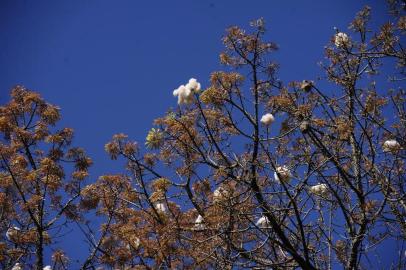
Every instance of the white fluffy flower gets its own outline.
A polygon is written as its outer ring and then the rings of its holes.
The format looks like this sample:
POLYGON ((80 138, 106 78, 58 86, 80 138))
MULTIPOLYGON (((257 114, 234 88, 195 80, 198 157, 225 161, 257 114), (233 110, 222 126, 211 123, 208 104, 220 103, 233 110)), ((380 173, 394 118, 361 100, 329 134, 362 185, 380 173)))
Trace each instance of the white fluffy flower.
POLYGON ((350 45, 350 41, 348 35, 346 33, 340 32, 335 35, 335 37, 334 42, 337 47, 341 47, 348 46, 350 45))
POLYGON ((310 125, 308 121, 304 121, 299 125, 299 129, 302 131, 300 132, 307 133, 309 130, 310 125))
POLYGON ((261 228, 265 228, 270 227, 270 223, 268 218, 265 216, 263 216, 257 220, 256 225, 257 227, 261 228))
POLYGON ((229 197, 229 191, 225 188, 220 186, 220 187, 216 189, 213 193, 213 200, 214 202, 218 202, 228 197, 229 197))
POLYGON ((178 97, 178 103, 179 105, 184 104, 188 104, 192 102, 193 98, 193 94, 201 89, 201 85, 200 84, 196 79, 193 78, 192 77, 186 85, 181 85, 176 89, 173 91, 173 95, 178 97))
POLYGON ((199 91, 201 89, 201 85, 195 78, 191 78, 191 80, 190 78, 188 84, 186 84, 186 88, 188 88, 193 92, 199 91))
POLYGON ((49 265, 48 265, 44 267, 43 270, 52 270, 51 266, 49 265))
POLYGON ((6 238, 11 241, 16 238, 21 230, 19 227, 15 226, 10 228, 9 228, 6 233, 6 238))
POLYGON ((140 245, 140 239, 137 237, 136 236, 133 242, 133 245, 135 249, 138 249, 140 245))
POLYGON ((383 147, 383 151, 385 152, 389 152, 396 151, 400 150, 401 146, 400 146, 399 142, 398 142, 395 140, 388 140, 384 142, 383 147))
POLYGON ((12 268, 11 270, 22 270, 23 268, 20 263, 16 263, 12 268))
POLYGON ((131 248, 137 249, 139 248, 141 243, 139 238, 135 236, 132 236, 130 241, 132 242, 130 243, 128 243, 126 247, 127 247, 128 250, 131 250, 131 248))
POLYGON ((157 211, 159 212, 166 213, 167 211, 166 205, 163 203, 155 203, 155 205, 154 205, 157 211))
POLYGON ((188 104, 192 101, 193 95, 193 94, 190 88, 186 87, 183 84, 173 91, 173 95, 178 97, 178 103, 179 105, 184 104, 188 104))
POLYGON ((195 224, 194 227, 196 230, 203 230, 205 229, 205 225, 203 223, 203 217, 199 214, 194 223, 195 224))
POLYGON ((269 113, 266 114, 262 116, 260 121, 265 125, 269 125, 273 123, 275 120, 275 119, 273 115, 269 113))
POLYGON ((133 240, 132 245, 135 249, 138 249, 140 245, 140 239, 137 237, 136 236, 133 240))
POLYGON ((317 184, 317 185, 310 187, 310 192, 317 195, 322 196, 327 194, 328 190, 328 186, 325 184, 317 184))
POLYGON ((280 181, 285 182, 289 182, 292 176, 292 175, 288 167, 284 166, 280 166, 276 168, 276 172, 274 172, 274 177, 275 181, 280 182, 280 181), (278 175, 279 173, 279 177, 278 175))

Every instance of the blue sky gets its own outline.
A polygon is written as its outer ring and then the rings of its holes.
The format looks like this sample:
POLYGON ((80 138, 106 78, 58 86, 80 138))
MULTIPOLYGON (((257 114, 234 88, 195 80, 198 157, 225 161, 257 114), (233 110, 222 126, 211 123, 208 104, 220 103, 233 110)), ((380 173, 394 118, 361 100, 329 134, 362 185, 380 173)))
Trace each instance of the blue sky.
MULTIPOLYGON (((61 107, 63 119, 59 125, 75 128, 75 144, 84 147, 96 163, 91 172, 92 179, 96 179, 98 175, 121 171, 117 163, 110 162, 102 147, 114 133, 124 132, 142 143, 153 120, 166 112, 168 108, 176 106, 176 99, 172 95, 172 91, 191 77, 197 78, 206 88, 210 72, 220 69, 218 54, 222 51, 221 38, 226 27, 237 25, 247 28, 250 20, 263 17, 267 24, 267 38, 281 47, 274 57, 281 65, 280 78, 286 82, 293 80, 313 79, 324 74, 316 63, 323 59, 323 49, 334 33, 333 26, 345 30, 357 11, 365 5, 372 6, 373 22, 379 25, 387 20, 385 1, 322 0, 306 1, 244 1, 240 0, 212 1, 173 0, 169 1, 78 1, 36 1, 2 0, 0 4, 0 103, 4 104, 8 99, 9 90, 16 84, 21 84, 42 94, 48 101, 61 107)), ((72 256, 79 255, 80 250, 71 250, 72 256)))

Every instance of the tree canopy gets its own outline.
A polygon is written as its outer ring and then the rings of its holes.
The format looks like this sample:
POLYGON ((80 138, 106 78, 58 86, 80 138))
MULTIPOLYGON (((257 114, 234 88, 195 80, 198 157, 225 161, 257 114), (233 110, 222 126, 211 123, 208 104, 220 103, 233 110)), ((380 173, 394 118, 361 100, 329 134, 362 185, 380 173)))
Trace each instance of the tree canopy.
POLYGON ((89 245, 89 252, 80 269, 234 269, 245 268, 268 269, 369 269, 379 264, 380 248, 385 241, 398 246, 399 254, 393 257, 392 269, 406 268, 405 246, 406 232, 405 160, 406 156, 406 93, 404 88, 406 56, 403 40, 406 29, 406 17, 400 3, 393 1, 391 6, 392 20, 378 29, 369 29, 371 10, 367 6, 357 14, 347 30, 337 28, 325 50, 325 57, 321 64, 326 77, 285 83, 278 78, 279 65, 271 58, 278 45, 267 41, 265 23, 262 18, 252 21, 247 32, 238 26, 228 28, 222 40, 226 49, 219 56, 225 69, 211 73, 209 86, 203 87, 195 77, 172 91, 178 106, 155 120, 144 142, 137 143, 124 134, 116 134, 104 147, 112 160, 124 160, 126 164, 120 174, 99 176, 97 180, 88 179, 88 170, 92 162, 83 149, 72 146, 73 130, 69 128, 58 129, 59 108, 46 102, 39 94, 18 85, 12 89, 10 102, 0 107, 0 262, 2 269, 69 269, 71 259, 64 251, 61 241, 75 224, 79 225, 89 245), (44 262, 45 249, 53 250, 52 262, 44 262))

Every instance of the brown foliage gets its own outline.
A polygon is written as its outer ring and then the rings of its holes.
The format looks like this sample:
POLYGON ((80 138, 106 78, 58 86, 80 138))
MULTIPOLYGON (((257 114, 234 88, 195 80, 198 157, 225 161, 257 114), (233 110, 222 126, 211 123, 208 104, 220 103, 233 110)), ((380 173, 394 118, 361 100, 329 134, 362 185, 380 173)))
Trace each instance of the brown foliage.
MULTIPOLYGON (((104 147, 112 161, 121 158, 126 161, 125 173, 100 176, 95 182, 85 185, 92 162, 82 149, 71 146, 73 129, 53 130, 60 116, 58 107, 47 103, 36 93, 17 85, 11 92, 11 101, 0 109, 0 131, 4 138, 0 144, 0 232, 4 235, 0 243, 0 264, 7 269, 19 261, 30 267, 43 268, 43 249, 54 244, 63 231, 63 225, 73 221, 80 225, 89 242, 90 251, 81 269, 94 269, 99 266, 123 269, 155 269, 168 268, 191 269, 221 268, 295 269, 368 268, 368 258, 383 241, 403 243, 406 237, 405 165, 406 129, 405 89, 398 83, 405 80, 405 53, 400 42, 405 32, 405 17, 395 3, 392 7, 395 22, 385 24, 374 34, 369 27, 371 12, 368 6, 359 12, 349 27, 353 34, 337 31, 326 49, 326 59, 322 64, 329 82, 318 88, 319 81, 301 80, 285 84, 277 78, 278 64, 270 59, 277 47, 274 43, 264 41, 265 27, 263 19, 252 21, 250 33, 238 27, 229 27, 223 39, 225 50, 220 56, 220 62, 233 70, 212 72, 207 89, 193 92, 194 96, 154 122, 154 126, 147 134, 144 151, 124 134, 116 134, 104 147), (97 234, 85 219, 87 211, 92 211, 103 221, 97 234), (394 66, 396 72, 388 76, 392 90, 380 82, 379 71, 386 72, 382 65, 394 66), (265 113, 271 121, 260 120, 265 113), (394 117, 390 119, 385 118, 389 111, 394 117)), ((67 269, 70 260, 61 249, 55 249, 52 258, 56 268, 67 269)), ((406 265, 404 258, 399 257, 392 264, 399 268, 406 265)))

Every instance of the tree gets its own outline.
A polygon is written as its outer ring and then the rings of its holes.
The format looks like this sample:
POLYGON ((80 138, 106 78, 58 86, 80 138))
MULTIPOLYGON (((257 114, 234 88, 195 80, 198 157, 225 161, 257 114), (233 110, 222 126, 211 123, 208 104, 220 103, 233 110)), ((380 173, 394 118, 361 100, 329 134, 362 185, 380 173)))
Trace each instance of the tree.
MULTIPOLYGON (((87 157, 82 149, 70 146, 73 136, 73 130, 68 128, 53 131, 52 128, 60 118, 58 107, 47 103, 37 94, 17 85, 12 91, 10 104, 0 107, 0 130, 3 136, 0 146, 1 190, 0 195, 1 206, 0 211, 0 228, 3 240, 0 244, 0 260, 3 269, 8 269, 17 263, 40 269, 44 268, 44 249, 65 232, 63 228, 67 223, 80 220, 81 214, 77 205, 83 181, 88 176, 87 169, 92 163, 91 159, 87 157), (68 171, 68 165, 73 168, 68 171)), ((67 262, 62 251, 56 250, 54 254, 54 267, 65 267, 67 262)))
MULTIPOLYGON (((321 67, 325 70, 327 82, 306 80, 286 84, 278 79, 278 64, 272 61, 272 52, 278 49, 274 43, 264 41, 265 27, 262 19, 251 22, 251 32, 248 33, 236 26, 228 29, 223 39, 226 50, 219 56, 227 71, 212 72, 210 86, 203 91, 199 82, 192 78, 172 93, 178 98, 178 107, 155 121, 146 139, 146 152, 124 134, 118 134, 104 147, 112 159, 126 160, 126 171, 118 175, 103 175, 95 182, 83 188, 80 184, 90 162, 81 150, 68 151, 68 157, 77 164, 66 197, 70 199, 64 205, 59 200, 55 212, 58 218, 62 213, 74 213, 75 221, 80 213, 95 210, 100 218, 104 218, 100 233, 86 232, 92 250, 81 269, 92 269, 105 266, 120 269, 185 268, 332 269, 340 266, 346 269, 368 269, 378 261, 374 256, 381 244, 386 241, 399 246, 399 256, 391 268, 400 269, 406 265, 403 255, 406 236, 406 197, 405 197, 406 93, 401 84, 405 79, 406 54, 400 41, 406 30, 406 18, 399 2, 392 3, 393 21, 384 25, 375 33, 369 29, 370 9, 366 7, 358 13, 349 27, 353 34, 337 30, 326 49, 326 59, 321 67), (80 195, 80 203, 73 204, 73 199, 80 195)), ((42 233, 50 229, 49 222, 36 223, 48 211, 38 211, 44 207, 43 200, 35 200, 30 208, 24 198, 27 191, 43 198, 48 185, 54 186, 36 176, 32 182, 40 187, 19 191, 20 180, 13 180, 14 175, 21 174, 21 179, 29 179, 15 160, 30 160, 23 127, 32 121, 11 124, 14 110, 31 113, 32 104, 27 107, 23 97, 20 102, 21 88, 13 91, 13 101, 1 110, 0 126, 8 145, 1 145, 3 179, 12 179, 2 188, 2 198, 9 203, 14 195, 25 208, 13 209, 13 205, 3 204, 3 231, 11 226, 14 212, 25 212, 24 230, 35 227, 37 238, 33 247, 38 257, 45 238, 42 233), (16 139, 23 140, 15 150, 16 139)), ((62 143, 67 135, 51 135, 46 141, 60 146, 56 156, 39 154, 37 164, 47 163, 43 159, 51 159, 52 165, 42 164, 48 171, 62 161, 62 149, 70 143, 62 143)), ((38 115, 48 124, 54 124, 57 118, 44 110, 38 115)), ((55 107, 43 105, 56 113, 55 107)), ((29 148, 40 144, 27 143, 29 148)))

